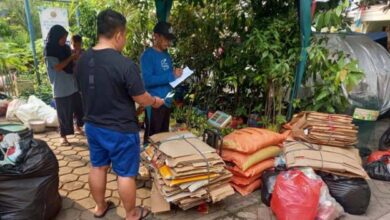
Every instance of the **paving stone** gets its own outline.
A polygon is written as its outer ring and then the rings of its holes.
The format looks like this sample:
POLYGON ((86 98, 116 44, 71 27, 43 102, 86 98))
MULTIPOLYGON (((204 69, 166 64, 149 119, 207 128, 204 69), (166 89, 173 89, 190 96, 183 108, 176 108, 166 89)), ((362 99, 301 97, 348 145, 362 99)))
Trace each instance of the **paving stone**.
POLYGON ((82 167, 74 169, 73 173, 76 174, 82 175, 84 174, 88 174, 89 172, 89 167, 83 166, 85 167, 82 167))
POLYGON ((85 175, 80 175, 78 180, 85 183, 88 183, 89 174, 83 174, 85 175))
POLYGON ((84 189, 78 189, 80 190, 73 191, 69 193, 68 197, 74 200, 80 200, 88 197, 89 195, 89 191, 84 189))
POLYGON ((76 201, 74 207, 80 210, 90 209, 94 208, 96 204, 92 197, 90 197, 76 201))
POLYGON ((59 154, 60 153, 56 153, 56 151, 52 151, 55 153, 57 160, 63 160, 64 158, 64 156, 59 154))
POLYGON ((60 176, 60 182, 64 183, 71 182, 77 180, 78 176, 73 174, 65 174, 67 175, 60 176))
POLYGON ((64 190, 60 189, 59 192, 60 195, 65 197, 66 196, 68 195, 68 192, 64 190))
POLYGON ((72 207, 74 202, 74 201, 66 197, 65 196, 62 200, 62 209, 67 209, 72 207))
POLYGON ((76 151, 72 150, 65 150, 67 151, 62 151, 61 154, 67 156, 71 155, 75 155, 78 153, 76 151))
POLYGON ((107 183, 107 184, 106 188, 112 190, 117 190, 118 188, 118 186, 116 181, 111 182, 107 183))
POLYGON ((69 161, 78 161, 82 159, 82 157, 78 155, 71 155, 64 157, 64 160, 69 161))
POLYGON ((256 220, 257 218, 257 214, 255 213, 250 212, 246 212, 242 211, 243 212, 238 212, 236 215, 241 218, 251 220, 256 220))
POLYGON ((138 206, 142 205, 142 199, 138 198, 136 198, 136 206, 138 206))
POLYGON ((142 204, 144 206, 150 208, 151 206, 151 198, 145 198, 147 199, 143 199, 142 204))
POLYGON ((124 208, 120 206, 121 207, 117 207, 116 209, 116 213, 119 217, 124 218, 126 217, 126 212, 124 208))
POLYGON ((116 198, 120 198, 119 193, 117 190, 114 190, 112 193, 112 197, 116 198))
POLYGON ((81 213, 80 218, 80 220, 96 220, 96 219, 93 215, 93 211, 91 210, 85 210, 81 213))
POLYGON ((73 168, 69 167, 61 167, 59 171, 59 175, 63 175, 68 174, 72 172, 73 168))
POLYGON ((73 150, 77 152, 80 152, 82 151, 89 150, 84 147, 81 147, 77 145, 76 147, 73 147, 73 150))
POLYGON ((146 198, 150 197, 150 190, 149 190, 145 188, 140 188, 142 189, 137 189, 136 194, 137 198, 145 199, 146 198))
POLYGON ((71 208, 60 212, 56 219, 57 220, 73 220, 71 219, 75 220, 80 218, 81 211, 78 210, 73 208, 71 208))
POLYGON ((68 165, 66 164, 70 163, 68 161, 60 160, 59 162, 58 160, 59 166, 60 168, 66 166, 68 165))
POLYGON ((79 138, 68 138, 68 141, 71 143, 75 142, 79 142, 80 141, 79 138))
POLYGON ((220 219, 224 219, 226 218, 222 218, 225 216, 229 214, 229 213, 224 210, 218 210, 218 211, 196 218, 198 220, 209 220, 220 219))
POLYGON ((124 217, 120 216, 117 211, 117 209, 112 209, 108 211, 106 215, 105 219, 110 220, 123 220, 124 217))
POLYGON ((80 160, 82 161, 75 161, 69 162, 68 166, 74 168, 82 167, 86 166, 87 162, 80 160))
POLYGON ((108 189, 106 189, 105 196, 105 198, 111 197, 112 193, 112 191, 108 189))
POLYGON ((68 191, 72 191, 77 190, 83 188, 83 187, 85 183, 80 182, 76 181, 74 182, 65 183, 62 188, 63 189, 68 191))
POLYGON ((110 173, 108 173, 107 176, 107 182, 111 182, 117 180, 117 175, 110 173))

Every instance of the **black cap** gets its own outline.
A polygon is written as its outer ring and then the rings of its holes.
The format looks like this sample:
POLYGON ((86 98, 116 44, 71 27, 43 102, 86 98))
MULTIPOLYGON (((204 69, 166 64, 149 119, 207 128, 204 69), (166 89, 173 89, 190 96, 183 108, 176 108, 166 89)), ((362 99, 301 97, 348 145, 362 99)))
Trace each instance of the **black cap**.
POLYGON ((157 23, 154 28, 153 31, 155 33, 163 35, 165 37, 170 40, 175 40, 176 38, 173 32, 171 24, 166 22, 161 22, 161 21, 157 23))

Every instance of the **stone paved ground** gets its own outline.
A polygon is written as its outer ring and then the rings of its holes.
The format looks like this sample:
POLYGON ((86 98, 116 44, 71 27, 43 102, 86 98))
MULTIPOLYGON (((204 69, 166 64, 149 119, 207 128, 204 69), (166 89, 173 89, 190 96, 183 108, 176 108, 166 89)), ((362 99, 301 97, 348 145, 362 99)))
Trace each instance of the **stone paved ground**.
MULTIPOLYGON (((62 209, 56 219, 59 220, 93 219, 92 210, 95 204, 90 194, 88 183, 89 155, 87 142, 84 136, 73 136, 68 140, 72 143, 72 147, 66 147, 60 146, 60 137, 56 132, 52 131, 44 134, 35 135, 35 137, 46 141, 54 152, 58 159, 60 167, 60 193, 63 199, 63 204, 62 209)), ((261 203, 260 198, 260 192, 257 191, 246 197, 242 197, 237 194, 223 201, 209 207, 209 214, 199 214, 195 208, 186 212, 179 210, 174 210, 170 212, 149 217, 149 219, 173 220, 192 219, 259 219, 263 220, 271 219, 275 219, 270 210, 261 203)), ((390 219, 390 182, 369 181, 372 193, 370 206, 366 214, 362 216, 353 216, 349 215, 343 218, 350 220, 370 219, 374 220, 379 219, 383 220, 390 219)), ((123 219, 125 213, 120 201, 117 189, 117 178, 111 171, 108 175, 108 183, 106 193, 106 197, 114 202, 118 207, 108 212, 105 219, 123 219)), ((150 206, 150 183, 142 181, 137 181, 137 205, 150 206)), ((390 120, 385 120, 380 126, 375 127, 372 137, 370 148, 375 148, 379 136, 390 123, 390 120)))

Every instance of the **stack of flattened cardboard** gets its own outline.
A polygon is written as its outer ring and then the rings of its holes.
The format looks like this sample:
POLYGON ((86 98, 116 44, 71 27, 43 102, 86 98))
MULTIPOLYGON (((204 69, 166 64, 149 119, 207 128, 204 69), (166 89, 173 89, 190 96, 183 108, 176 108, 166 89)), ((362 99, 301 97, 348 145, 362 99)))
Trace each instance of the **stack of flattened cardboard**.
POLYGON ((357 142, 357 128, 352 122, 352 117, 345 115, 320 113, 318 112, 303 112, 293 117, 289 125, 292 131, 292 139, 285 142, 283 150, 286 160, 287 167, 302 167, 307 166, 317 170, 329 172, 348 177, 352 177, 369 178, 363 167, 359 152, 354 146, 357 142))
POLYGON ((343 176, 352 177, 358 177, 367 179, 368 177, 367 173, 363 168, 361 159, 359 155, 359 151, 355 148, 343 148, 331 146, 313 144, 305 142, 299 141, 285 141, 283 151, 285 156, 286 162, 287 167, 311 167, 316 170, 319 170, 332 173, 343 176))
POLYGON ((294 116, 290 124, 292 131, 292 135, 295 139, 305 141, 311 143, 327 145, 341 147, 349 147, 353 146, 357 144, 357 139, 358 127, 352 123, 352 117, 347 115, 334 114, 330 114, 315 112, 302 112, 294 116))
POLYGON ((209 146, 191 133, 187 132, 174 132, 172 133, 162 133, 154 135, 150 139, 152 144, 144 151, 142 158, 148 160, 152 166, 152 175, 154 178, 154 194, 160 194, 160 197, 156 196, 156 201, 159 197, 161 202, 165 202, 165 209, 161 208, 163 204, 159 204, 157 208, 152 206, 152 211, 156 212, 167 211, 170 202, 185 210, 206 202, 217 202, 233 194, 234 190, 229 184, 232 174, 224 168, 224 162, 214 149, 209 146))

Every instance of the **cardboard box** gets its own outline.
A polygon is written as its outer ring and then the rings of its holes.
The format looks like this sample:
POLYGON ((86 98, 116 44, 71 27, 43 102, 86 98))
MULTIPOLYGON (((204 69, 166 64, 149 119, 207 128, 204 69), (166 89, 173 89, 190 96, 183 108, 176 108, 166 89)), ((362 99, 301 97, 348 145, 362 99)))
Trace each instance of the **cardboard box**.
POLYGON ((312 167, 313 169, 325 171, 334 173, 340 175, 351 177, 359 177, 367 179, 369 178, 365 170, 363 169, 361 159, 359 155, 359 151, 355 148, 338 148, 330 146, 313 144, 303 142, 294 141, 290 142, 285 142, 283 150, 286 160, 287 167, 312 167))

